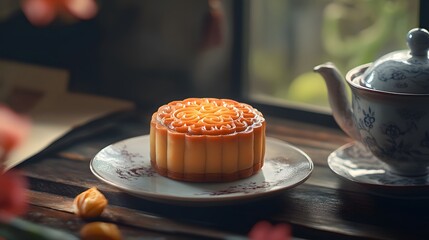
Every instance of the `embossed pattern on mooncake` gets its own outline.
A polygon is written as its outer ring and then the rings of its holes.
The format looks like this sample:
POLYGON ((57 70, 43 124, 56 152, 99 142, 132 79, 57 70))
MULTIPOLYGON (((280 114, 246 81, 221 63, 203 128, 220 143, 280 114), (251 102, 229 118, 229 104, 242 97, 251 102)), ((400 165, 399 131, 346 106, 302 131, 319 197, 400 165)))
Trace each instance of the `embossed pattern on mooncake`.
POLYGON ((230 181, 248 177, 254 174, 262 167, 265 150, 265 120, 260 112, 250 105, 227 99, 203 98, 190 98, 182 101, 174 101, 162 106, 153 114, 151 122, 150 140, 151 160, 152 164, 159 174, 179 180, 199 182, 230 181))

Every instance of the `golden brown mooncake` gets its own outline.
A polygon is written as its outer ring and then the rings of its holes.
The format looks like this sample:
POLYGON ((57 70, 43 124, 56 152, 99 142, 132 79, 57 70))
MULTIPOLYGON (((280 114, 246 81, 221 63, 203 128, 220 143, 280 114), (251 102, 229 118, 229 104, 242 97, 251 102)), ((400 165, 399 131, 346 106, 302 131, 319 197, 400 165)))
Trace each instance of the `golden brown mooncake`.
POLYGON ((162 106, 152 115, 150 131, 150 150, 151 164, 159 174, 177 180, 196 182, 220 182, 231 181, 248 177, 257 173, 263 166, 265 150, 265 131, 266 123, 264 117, 258 110, 247 104, 228 99, 204 98, 189 98, 181 101, 174 101, 162 106))

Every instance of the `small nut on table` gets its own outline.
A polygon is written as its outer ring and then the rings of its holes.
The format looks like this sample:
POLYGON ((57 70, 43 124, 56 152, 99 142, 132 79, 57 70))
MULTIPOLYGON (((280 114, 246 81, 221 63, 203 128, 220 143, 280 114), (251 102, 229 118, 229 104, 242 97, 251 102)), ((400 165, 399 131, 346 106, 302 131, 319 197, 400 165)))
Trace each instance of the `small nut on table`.
POLYGON ((96 187, 93 187, 83 192, 77 196, 75 198, 73 202, 73 209, 75 213, 79 216, 83 218, 94 218, 100 216, 106 206, 107 206, 108 202, 104 195, 98 191, 96 187))
POLYGON ((122 238, 121 233, 119 229, 116 225, 112 223, 98 222, 93 222, 86 224, 80 231, 80 235, 82 240, 121 240, 122 238))

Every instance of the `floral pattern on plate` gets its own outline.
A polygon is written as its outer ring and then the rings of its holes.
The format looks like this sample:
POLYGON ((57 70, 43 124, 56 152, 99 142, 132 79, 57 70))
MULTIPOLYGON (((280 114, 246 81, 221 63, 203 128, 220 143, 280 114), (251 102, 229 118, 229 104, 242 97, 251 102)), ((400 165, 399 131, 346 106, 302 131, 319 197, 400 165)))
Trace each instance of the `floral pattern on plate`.
POLYGON ((328 164, 332 171, 341 176, 351 181, 363 184, 393 188, 404 187, 429 187, 429 175, 427 175, 416 177, 406 177, 391 173, 388 169, 387 165, 374 156, 361 144, 357 142, 352 142, 341 147, 329 155, 328 160, 328 164))
POLYGON ((90 164, 90 168, 94 175, 105 182, 129 193, 146 199, 177 204, 222 204, 233 203, 237 200, 249 200, 269 196, 294 187, 304 182, 312 173, 314 166, 310 158, 301 150, 283 141, 267 137, 265 161, 263 168, 256 174, 248 178, 226 183, 192 183, 173 180, 160 175, 151 167, 149 149, 149 136, 145 135, 124 140, 108 146, 100 151, 93 159, 90 164))

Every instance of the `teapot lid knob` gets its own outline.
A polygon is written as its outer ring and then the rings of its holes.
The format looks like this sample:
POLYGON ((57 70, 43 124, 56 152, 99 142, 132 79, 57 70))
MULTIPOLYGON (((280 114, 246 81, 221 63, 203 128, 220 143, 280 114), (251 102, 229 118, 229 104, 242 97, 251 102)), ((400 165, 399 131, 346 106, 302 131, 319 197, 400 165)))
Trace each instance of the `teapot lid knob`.
POLYGON ((414 28, 408 32, 407 38, 407 42, 413 56, 427 56, 429 48, 429 33, 426 29, 420 28, 414 28))

